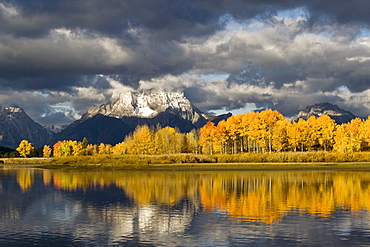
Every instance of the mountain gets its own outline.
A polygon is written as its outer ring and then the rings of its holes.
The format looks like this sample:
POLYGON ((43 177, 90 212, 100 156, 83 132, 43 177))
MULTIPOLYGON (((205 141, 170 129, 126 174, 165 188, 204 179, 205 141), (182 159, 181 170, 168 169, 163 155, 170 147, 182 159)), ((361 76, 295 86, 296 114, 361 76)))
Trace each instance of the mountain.
POLYGON ((216 126, 220 121, 225 120, 226 120, 233 115, 232 114, 232 113, 229 112, 229 113, 218 115, 206 114, 202 115, 205 116, 208 121, 215 123, 216 126))
POLYGON ((16 148, 22 140, 27 140, 33 143, 34 147, 39 147, 43 146, 47 142, 51 135, 46 129, 39 124, 35 122, 25 113, 23 109, 16 107, 0 107, 0 146, 3 146, 11 148, 16 148))
POLYGON ((298 119, 301 118, 307 120, 310 116, 314 116, 318 117, 322 115, 327 115, 337 122, 338 124, 347 123, 356 117, 355 115, 348 111, 346 111, 340 108, 336 105, 331 104, 327 102, 325 103, 321 103, 310 106, 307 106, 305 110, 303 112, 303 110, 298 113, 298 119))
POLYGON ((115 144, 123 140, 125 135, 133 131, 139 125, 157 126, 178 128, 182 132, 188 132, 195 128, 201 128, 208 120, 204 117, 202 112, 192 105, 182 92, 177 92, 162 90, 146 90, 135 92, 124 92, 113 98, 107 103, 92 107, 78 120, 74 122, 65 129, 55 135, 54 141, 70 139, 81 140, 86 137, 90 143, 106 143, 115 144))
MULTIPOLYGON (((175 116, 189 122, 196 127, 202 126, 206 123, 206 119, 202 116, 202 112, 192 105, 190 101, 186 98, 182 92, 177 92, 162 90, 161 89, 157 90, 151 89, 153 90, 147 90, 136 92, 127 92, 119 94, 119 96, 107 103, 99 106, 95 106, 89 109, 82 117, 82 119, 87 119, 95 115, 100 114, 111 117, 119 118, 127 120, 128 123, 133 122, 133 126, 137 123, 131 119, 148 119, 142 121, 145 122, 151 119, 155 119, 159 115, 165 113, 175 116)), ((181 126, 173 126, 165 121, 163 121, 164 126, 179 127, 181 126)), ((184 131, 187 131, 186 126, 184 131)))
POLYGON ((69 140, 77 140, 82 141, 85 136, 89 142, 89 143, 96 144, 104 143, 109 144, 115 144, 123 141, 124 137, 128 134, 134 130, 125 124, 122 120, 102 115, 103 114, 98 114, 90 118, 77 120, 60 132, 56 133, 53 138, 53 141, 49 143, 52 145, 58 141, 69 140))

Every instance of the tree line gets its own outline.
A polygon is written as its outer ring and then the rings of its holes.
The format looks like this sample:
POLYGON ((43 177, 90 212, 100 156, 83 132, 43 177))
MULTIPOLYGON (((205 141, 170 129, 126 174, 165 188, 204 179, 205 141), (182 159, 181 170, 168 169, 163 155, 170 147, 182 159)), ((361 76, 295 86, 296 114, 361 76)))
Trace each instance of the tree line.
MULTIPOLYGON (((203 127, 198 130, 193 130, 188 133, 180 133, 177 129, 170 127, 162 127, 151 128, 145 125, 139 126, 120 143, 115 145, 105 144, 89 144, 86 138, 81 141, 67 140, 59 141, 52 146, 44 145, 43 150, 43 157, 80 156, 110 154, 153 155, 187 153, 200 154, 223 154, 252 153, 283 152, 326 151, 349 152, 366 151, 370 150, 370 117, 365 120, 358 118, 352 120, 348 123, 338 124, 326 114, 318 117, 312 116, 306 120, 302 119, 289 121, 278 111, 266 110, 259 112, 250 112, 233 116, 216 124, 209 122, 203 127)), ((33 151, 32 143, 23 140, 17 150, 21 156, 26 157, 33 151)))
POLYGON ((318 117, 312 116, 306 120, 302 119, 290 121, 286 119, 278 111, 268 110, 260 112, 250 112, 233 116, 220 122, 216 125, 209 121, 200 131, 200 142, 203 152, 210 154, 216 153, 227 154, 234 154, 243 152, 264 153, 268 152, 299 151, 328 151, 347 152, 368 151, 370 148, 370 117, 365 120, 358 118, 352 120, 348 123, 338 124, 327 115, 322 115, 318 117))

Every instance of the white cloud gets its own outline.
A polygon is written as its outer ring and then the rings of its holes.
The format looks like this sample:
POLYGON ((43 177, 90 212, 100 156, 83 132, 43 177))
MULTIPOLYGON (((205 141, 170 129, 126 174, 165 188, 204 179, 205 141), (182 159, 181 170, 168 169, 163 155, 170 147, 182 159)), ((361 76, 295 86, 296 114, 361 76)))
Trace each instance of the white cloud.
POLYGON ((19 16, 19 12, 14 6, 8 5, 3 4, 5 3, 0 3, 0 12, 1 12, 6 16, 9 18, 11 18, 18 17, 19 16))

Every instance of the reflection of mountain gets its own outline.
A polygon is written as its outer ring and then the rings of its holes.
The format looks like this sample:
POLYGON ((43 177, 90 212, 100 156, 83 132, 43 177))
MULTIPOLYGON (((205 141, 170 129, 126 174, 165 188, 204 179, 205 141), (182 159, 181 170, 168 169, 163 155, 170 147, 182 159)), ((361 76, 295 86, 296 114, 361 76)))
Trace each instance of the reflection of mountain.
MULTIPOLYGON (((16 171, 0 170, 1 197, 0 204, 0 246, 5 235, 15 243, 27 245, 31 243, 45 244, 78 245, 96 245, 100 246, 119 245, 145 246, 150 245, 192 246, 243 245, 247 242, 253 245, 270 245, 282 240, 281 245, 286 245, 283 236, 289 236, 290 243, 306 244, 316 238, 317 233, 311 216, 325 217, 325 224, 316 240, 322 241, 329 237, 335 242, 335 234, 352 234, 356 236, 366 235, 370 226, 367 213, 370 209, 370 174, 355 172, 295 172, 291 171, 271 172, 188 172, 80 171, 27 170, 23 169, 16 171), (338 219, 332 212, 345 211, 338 219), (360 216, 352 218, 351 213, 360 216), (327 231, 328 225, 334 230, 327 231), (284 216, 284 222, 279 225, 284 216), (266 232, 266 222, 269 226, 266 232)), ((368 240, 356 239, 362 243, 368 240)))
POLYGON ((30 169, 21 169, 16 172, 3 170, 0 176, 4 191, 0 191, 0 195, 3 200, 0 204, 0 246, 5 228, 4 223, 11 218, 16 221, 7 225, 12 231, 11 236, 19 236, 14 239, 10 236, 7 243, 17 246, 26 246, 32 243, 67 246, 76 245, 89 245, 87 240, 95 243, 99 246, 115 245, 123 241, 138 247, 138 239, 121 239, 125 236, 139 235, 148 240, 164 244, 166 238, 170 235, 183 234, 192 221, 197 208, 188 200, 182 200, 174 206, 170 206, 163 204, 153 204, 135 206, 122 190, 115 185, 122 173, 110 172, 106 173, 102 172, 103 176, 98 180, 97 177, 99 173, 94 172, 90 173, 82 172, 77 173, 43 170, 43 175, 30 169), (9 175, 10 181, 4 180, 4 172, 9 175), (32 200, 22 200, 32 195, 32 200), (12 193, 13 197, 5 196, 12 193), (13 190, 15 186, 18 190, 13 190))
POLYGON ((348 208, 355 212, 363 210, 370 210, 370 202, 368 198, 370 191, 370 174, 364 173, 341 173, 291 172, 287 173, 281 172, 259 173, 255 172, 241 173, 232 172, 219 174, 206 172, 199 174, 180 172, 162 172, 158 173, 148 172, 131 172, 127 173, 107 172, 103 173, 99 172, 83 173, 53 172, 54 185, 58 188, 72 190, 91 187, 104 187, 114 185, 120 188, 139 205, 145 207, 153 203, 168 207, 175 206, 185 200, 190 201, 194 208, 198 209, 201 205, 208 210, 220 210, 226 213, 231 217, 269 223, 278 221, 292 210, 298 210, 325 217, 329 216, 338 208, 348 208))

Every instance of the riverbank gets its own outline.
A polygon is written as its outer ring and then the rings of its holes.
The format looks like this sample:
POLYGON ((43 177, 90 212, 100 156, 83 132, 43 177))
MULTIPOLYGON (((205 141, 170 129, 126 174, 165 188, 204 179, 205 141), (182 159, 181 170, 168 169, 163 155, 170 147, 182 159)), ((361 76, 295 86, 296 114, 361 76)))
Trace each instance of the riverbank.
POLYGON ((39 165, 46 164, 50 163, 51 158, 35 157, 31 157, 33 158, 0 158, 0 164, 12 164, 29 165, 39 165))
MULTIPOLYGON (((294 157, 296 161, 292 162, 287 160, 280 162, 274 154, 268 154, 252 155, 248 154, 232 155, 195 155, 191 154, 159 155, 107 155, 85 156, 71 156, 52 158, 12 158, 0 159, 0 163, 5 167, 37 167, 49 169, 76 169, 85 170, 106 169, 129 170, 225 170, 284 170, 305 170, 309 169, 320 170, 366 170, 370 171, 370 161, 366 160, 368 156, 362 156, 365 160, 356 161, 348 159, 346 162, 317 161, 318 154, 310 156, 313 161, 301 162, 309 154, 305 153, 305 157, 300 154, 294 157)), ((293 156, 285 153, 291 161, 293 156)))

